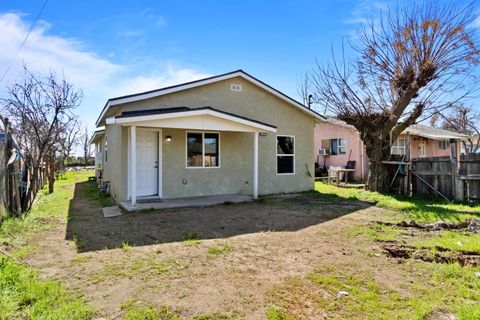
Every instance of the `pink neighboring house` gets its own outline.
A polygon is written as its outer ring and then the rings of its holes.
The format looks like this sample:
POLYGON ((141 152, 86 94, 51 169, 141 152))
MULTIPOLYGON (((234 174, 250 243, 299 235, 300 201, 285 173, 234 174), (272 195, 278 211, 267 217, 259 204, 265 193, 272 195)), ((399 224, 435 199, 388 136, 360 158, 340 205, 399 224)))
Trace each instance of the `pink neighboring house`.
MULTIPOLYGON (((316 125, 315 132, 315 161, 319 164, 320 168, 334 166, 346 166, 348 161, 355 161, 355 171, 353 175, 355 180, 365 180, 368 174, 368 158, 358 132, 354 127, 334 118, 327 118, 326 121, 316 125)), ((437 157, 450 156, 450 139, 457 139, 457 152, 464 153, 461 142, 459 141, 466 139, 467 135, 423 125, 417 124, 410 127, 406 130, 402 134, 392 146, 391 153, 400 156, 407 154, 405 134, 410 133, 410 155, 411 159, 426 157, 437 157)))

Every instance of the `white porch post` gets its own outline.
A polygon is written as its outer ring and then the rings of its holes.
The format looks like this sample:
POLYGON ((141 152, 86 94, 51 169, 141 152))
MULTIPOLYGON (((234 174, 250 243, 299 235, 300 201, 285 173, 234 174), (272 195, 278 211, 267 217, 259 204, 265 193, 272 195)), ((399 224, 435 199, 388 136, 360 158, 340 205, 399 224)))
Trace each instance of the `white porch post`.
POLYGON ((254 140, 253 161, 253 198, 256 199, 258 198, 258 141, 259 133, 255 131, 254 136, 254 140))
POLYGON ((136 207, 136 126, 131 126, 130 135, 130 158, 131 162, 130 164, 131 184, 131 199, 132 207, 136 207))

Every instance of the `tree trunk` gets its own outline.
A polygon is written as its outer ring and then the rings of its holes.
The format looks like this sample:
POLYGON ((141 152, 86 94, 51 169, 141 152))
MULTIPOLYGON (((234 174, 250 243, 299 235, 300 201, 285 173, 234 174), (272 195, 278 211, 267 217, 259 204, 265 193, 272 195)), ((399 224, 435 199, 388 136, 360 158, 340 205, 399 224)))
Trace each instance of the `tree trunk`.
POLYGON ((55 172, 55 161, 53 157, 51 158, 49 158, 47 164, 47 173, 48 187, 48 191, 50 194, 54 192, 55 172))
POLYGON ((389 133, 381 132, 376 132, 377 134, 364 137, 363 140, 368 158, 369 158, 369 168, 367 184, 367 190, 385 193, 389 191, 388 184, 389 186, 389 179, 388 168, 383 163, 383 161, 388 159, 390 152, 389 133))

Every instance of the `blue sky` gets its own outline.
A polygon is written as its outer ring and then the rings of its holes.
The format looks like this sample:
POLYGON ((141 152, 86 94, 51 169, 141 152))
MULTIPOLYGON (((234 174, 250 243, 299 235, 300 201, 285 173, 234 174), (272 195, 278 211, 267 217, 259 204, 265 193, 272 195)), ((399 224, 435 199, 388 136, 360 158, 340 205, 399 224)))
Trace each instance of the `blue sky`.
MULTIPOLYGON (((49 0, 39 21, 5 80, 0 84, 0 88, 21 76, 20 72, 23 61, 32 69, 39 71, 56 70, 84 91, 84 100, 78 111, 83 122, 93 129, 95 120, 106 100, 110 97, 138 92, 192 80, 237 69, 242 69, 297 99, 296 85, 298 77, 313 66, 316 58, 320 63, 330 60, 331 44, 338 47, 343 36, 351 34, 366 17, 376 15, 390 3, 377 1, 313 1, 308 0, 290 1, 86 1, 71 1, 49 0)), ((31 1, 2 0, 0 6, 0 74, 4 72, 42 5, 43 0, 31 1)))

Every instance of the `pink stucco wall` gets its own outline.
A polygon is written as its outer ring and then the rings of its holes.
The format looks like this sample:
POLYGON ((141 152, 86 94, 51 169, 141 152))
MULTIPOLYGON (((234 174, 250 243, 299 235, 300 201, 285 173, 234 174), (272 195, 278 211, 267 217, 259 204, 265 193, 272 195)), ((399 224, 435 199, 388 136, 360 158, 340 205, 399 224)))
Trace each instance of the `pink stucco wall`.
MULTIPOLYGON (((321 123, 316 125, 315 130, 315 160, 322 168, 325 162, 327 169, 331 166, 345 166, 350 156, 350 160, 356 161, 354 179, 361 180, 366 179, 368 175, 368 158, 365 153, 361 140, 358 133, 355 129, 349 128, 341 125, 329 123, 321 123), (318 153, 321 148, 321 141, 337 138, 342 138, 346 139, 346 144, 347 150, 346 154, 340 155, 319 156, 318 153), (362 161, 363 163, 363 171, 362 168, 362 161)), ((439 144, 437 140, 423 138, 416 136, 411 136, 411 142, 410 151, 411 159, 419 158, 420 144, 422 140, 426 142, 427 150, 427 157, 437 157, 450 156, 450 148, 448 145, 447 149, 440 149, 439 144)), ((460 140, 457 140, 457 151, 459 154, 461 145, 460 140)))
POLYGON ((321 123, 316 125, 315 130, 315 161, 316 163, 318 158, 319 167, 323 167, 325 161, 327 169, 331 166, 346 166, 346 165, 350 155, 350 160, 356 161, 354 176, 354 179, 361 180, 362 178, 362 153, 364 158, 363 162, 364 164, 364 176, 366 179, 366 168, 368 168, 368 161, 364 152, 363 153, 363 147, 358 133, 356 130, 338 125, 329 123, 321 123), (318 156, 318 152, 321 147, 321 141, 324 140, 334 139, 337 138, 342 138, 346 139, 346 154, 338 155, 318 156))
POLYGON ((441 157, 450 156, 450 147, 448 143, 447 149, 439 149, 439 141, 435 140, 412 136, 410 144, 411 142, 410 154, 412 159, 419 158, 420 156, 420 147, 421 141, 425 141, 426 145, 427 153, 426 157, 441 157))

